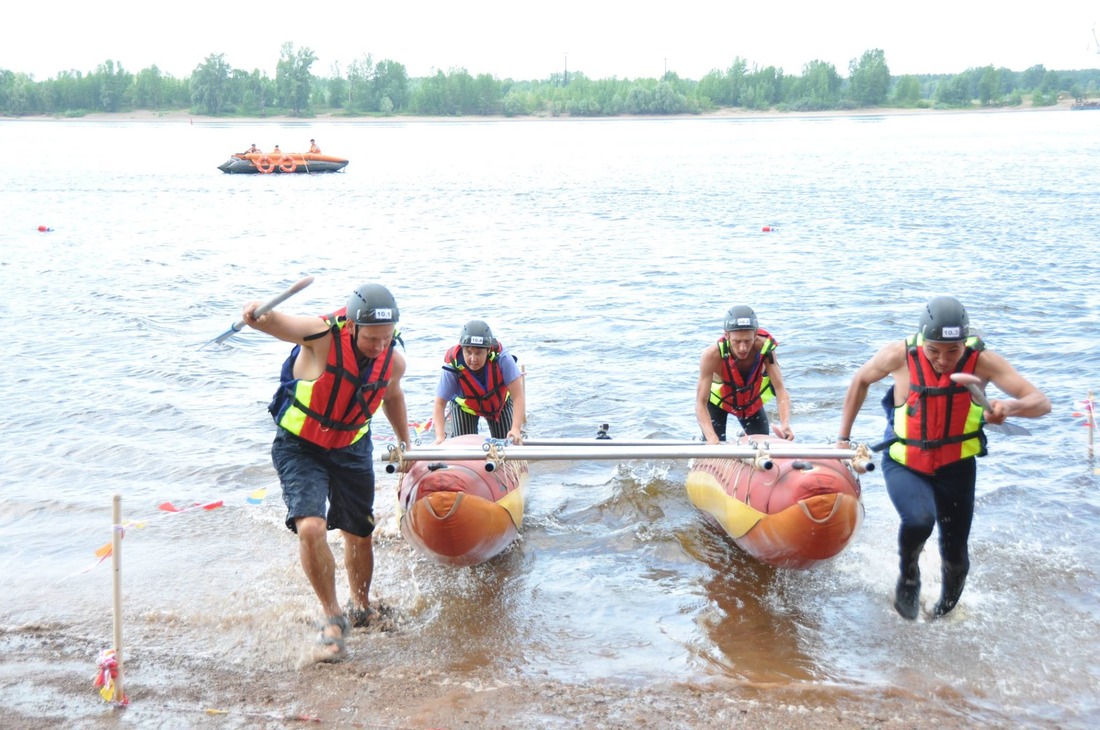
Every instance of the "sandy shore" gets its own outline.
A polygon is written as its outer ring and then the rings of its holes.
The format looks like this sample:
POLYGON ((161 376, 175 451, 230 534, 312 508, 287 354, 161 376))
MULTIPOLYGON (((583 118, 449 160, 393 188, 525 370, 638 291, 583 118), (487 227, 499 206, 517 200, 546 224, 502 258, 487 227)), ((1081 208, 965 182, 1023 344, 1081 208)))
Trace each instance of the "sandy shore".
MULTIPOLYGON (((892 688, 849 688, 820 685, 757 686, 732 681, 686 682, 642 686, 605 680, 578 684, 504 676, 493 678, 456 677, 427 666, 381 666, 370 661, 371 630, 356 630, 349 642, 353 652, 348 662, 295 669, 236 666, 231 657, 217 659, 172 651, 145 650, 127 666, 132 703, 126 709, 102 701, 92 684, 99 642, 45 625, 0 628, 0 644, 6 657, 0 668, 7 726, 34 730, 61 727, 101 728, 142 727, 282 728, 292 724, 337 728, 476 728, 484 730, 514 728, 598 728, 632 730, 639 728, 739 727, 811 729, 826 728, 951 728, 968 721, 933 700, 892 688)), ((999 727, 985 717, 983 726, 999 727)))
POLYGON ((215 117, 193 114, 186 111, 168 111, 162 112, 143 110, 113 113, 92 113, 77 117, 33 116, 25 117, 0 117, 0 122, 24 120, 47 121, 135 121, 192 123, 211 122, 247 125, 277 122, 303 122, 359 124, 405 122, 431 122, 510 121, 519 123, 533 121, 560 121, 573 120, 596 121, 618 119, 695 119, 868 117, 973 113, 992 114, 1063 111, 1070 110, 1074 103, 1074 99, 1064 98, 1055 105, 1047 107, 1033 107, 1026 104, 1014 107, 955 109, 950 110, 883 108, 805 112, 756 111, 739 108, 728 108, 696 115, 678 115, 605 117, 533 116, 520 117, 484 116, 435 117, 423 116, 372 116, 350 117, 327 113, 305 118, 280 115, 260 117, 215 117))

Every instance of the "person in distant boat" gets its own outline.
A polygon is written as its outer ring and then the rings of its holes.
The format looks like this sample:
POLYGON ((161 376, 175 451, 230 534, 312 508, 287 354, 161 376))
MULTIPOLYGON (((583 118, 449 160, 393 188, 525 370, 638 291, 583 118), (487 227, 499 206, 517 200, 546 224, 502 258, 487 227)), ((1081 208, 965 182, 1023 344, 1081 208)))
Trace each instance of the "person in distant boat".
POLYGON ((437 386, 433 414, 434 430, 437 444, 449 437, 479 433, 479 418, 485 418, 492 437, 496 439, 509 439, 516 444, 522 444, 522 430, 526 420, 524 379, 515 357, 494 337, 488 324, 481 320, 470 320, 462 329, 458 343, 449 349, 444 358, 443 370, 437 386), (450 405, 449 428, 445 429, 445 408, 450 405))
POLYGON ((309 153, 321 154, 321 150, 316 143, 314 139, 310 139, 310 144, 309 153))
POLYGON ((882 468, 888 493, 900 518, 898 538, 900 574, 896 584, 894 607, 904 619, 915 620, 919 612, 920 579, 919 556, 934 527, 938 525, 942 583, 941 597, 932 610, 933 619, 945 615, 956 606, 963 591, 969 568, 968 543, 974 508, 977 457, 987 455, 983 423, 1002 424, 1008 416, 1037 418, 1051 411, 1050 400, 1001 356, 987 349, 980 338, 971 334, 968 314, 958 299, 944 296, 934 298, 923 308, 916 334, 885 345, 855 373, 845 397, 836 447, 849 448, 852 427, 871 385, 889 376, 894 380, 882 400, 887 419, 882 468), (950 378, 953 373, 965 373, 993 383, 1013 398, 989 401, 992 411, 985 411, 971 400, 970 391, 950 378))
POLYGON ((401 383, 407 361, 396 346, 403 343, 396 328, 400 313, 391 291, 378 284, 366 284, 353 291, 344 308, 322 316, 294 316, 275 311, 256 316, 260 302, 248 302, 243 309, 243 321, 252 327, 295 345, 282 368, 279 387, 268 408, 278 426, 271 451, 288 510, 285 525, 298 535, 301 564, 325 615, 318 641, 321 662, 343 659, 350 624, 365 627, 375 613, 368 602, 372 576, 375 485, 372 458, 372 416, 381 408, 399 441, 407 441, 409 432, 405 397, 401 383), (346 612, 337 600, 334 557, 325 534, 332 529, 341 529, 344 541, 344 557, 351 593, 346 612))
POLYGON ((243 154, 257 153, 258 154, 262 153, 255 143, 252 143, 249 149, 244 152, 243 154))
POLYGON ((278 144, 276 144, 273 149, 272 154, 273 155, 280 155, 282 154, 280 148, 278 144))
POLYGON ((769 421, 763 405, 775 397, 780 424, 773 428, 776 435, 793 441, 794 433, 790 426, 790 399, 775 352, 778 342, 766 331, 759 328, 757 317, 751 307, 738 305, 730 308, 725 318, 723 335, 716 343, 705 348, 701 356, 696 396, 696 416, 707 444, 717 444, 725 440, 729 414, 735 415, 746 435, 769 435, 769 421))

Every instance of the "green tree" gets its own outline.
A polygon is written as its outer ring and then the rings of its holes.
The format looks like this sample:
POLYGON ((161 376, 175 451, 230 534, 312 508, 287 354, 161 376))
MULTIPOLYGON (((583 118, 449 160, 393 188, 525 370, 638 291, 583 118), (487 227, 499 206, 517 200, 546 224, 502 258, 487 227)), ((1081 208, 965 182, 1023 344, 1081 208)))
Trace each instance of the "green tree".
POLYGON ((334 109, 339 109, 343 108, 347 99, 349 85, 347 81, 340 72, 339 64, 333 64, 331 76, 324 81, 325 93, 328 105, 334 109))
POLYGON ((1000 72, 991 65, 989 65, 979 70, 980 74, 978 81, 977 92, 977 97, 981 106, 986 107, 1000 104, 1002 97, 1002 82, 1000 72))
POLYGON ((389 113, 395 110, 402 110, 407 107, 409 100, 409 82, 406 69, 403 64, 390 60, 381 60, 375 68, 371 80, 371 84, 373 95, 378 101, 380 111, 387 111, 381 108, 386 105, 385 100, 389 99, 390 109, 385 113, 389 113))
POLYGON ((288 109, 292 116, 303 116, 311 111, 310 98, 313 77, 310 68, 317 59, 315 54, 310 48, 303 48, 295 52, 293 42, 284 42, 282 48, 280 58, 276 66, 276 85, 279 103, 288 109))
POLYGON ((133 75, 123 70, 122 65, 108 59, 106 62, 98 66, 93 76, 98 89, 97 109, 108 112, 117 112, 128 102, 127 95, 133 83, 133 75))
POLYGON ((169 97, 168 80, 163 77, 158 67, 154 65, 139 72, 133 81, 133 100, 135 107, 143 109, 160 110, 169 97))
POLYGON ((369 54, 354 61, 348 67, 348 100, 347 107, 350 112, 356 112, 377 111, 377 101, 373 99, 374 90, 372 86, 374 67, 372 58, 369 54))
POLYGON ((446 75, 441 71, 437 70, 435 75, 423 78, 412 92, 410 103, 412 110, 417 114, 442 116, 453 114, 453 107, 448 99, 448 85, 446 75))
MULTIPOLYGON (((786 100, 795 108, 805 110, 820 110, 836 108, 839 98, 841 79, 833 64, 818 60, 814 60, 804 66, 801 79, 795 83, 792 92, 796 98, 786 100)), ((769 100, 774 103, 780 99, 774 95, 769 100)))
POLYGON ((963 107, 970 106, 971 102, 969 75, 965 74, 958 74, 947 80, 942 81, 937 85, 934 97, 937 104, 948 107, 963 107))
POLYGON ((36 94, 35 83, 31 77, 26 74, 3 71, 0 75, 0 108, 4 113, 18 116, 35 113, 39 109, 36 109, 36 94))
POLYGON ((1033 92, 1032 97, 1032 106, 1038 107, 1043 106, 1052 106, 1057 103, 1060 80, 1058 75, 1055 71, 1049 70, 1044 74, 1043 78, 1033 92))
POLYGON ((754 67, 753 71, 747 74, 742 92, 742 105, 748 108, 760 110, 767 110, 776 104, 782 97, 781 92, 784 82, 784 75, 782 71, 773 66, 762 68, 754 67))
POLYGON ((1030 67, 1020 74, 1018 82, 1020 88, 1025 91, 1030 91, 1039 87, 1047 73, 1046 68, 1041 64, 1030 67))
POLYGON ((191 76, 190 85, 192 103, 198 112, 215 116, 219 116, 228 99, 230 88, 229 79, 230 67, 224 58, 224 54, 212 54, 196 67, 191 76))
POLYGON ((674 84, 674 79, 669 78, 674 75, 670 72, 665 74, 662 80, 657 86, 654 92, 652 111, 659 114, 678 114, 690 111, 687 101, 685 96, 677 91, 674 84))
POLYGON ((880 49, 873 49, 864 52, 858 62, 853 58, 849 63, 849 92, 851 99, 861 106, 875 106, 885 103, 888 97, 890 82, 890 72, 886 62, 884 52, 880 49))
POLYGON ((921 98, 921 87, 919 79, 915 76, 911 75, 907 75, 899 78, 896 83, 894 91, 894 104, 899 107, 909 108, 916 107, 921 98))
POLYGON ((474 113, 482 115, 491 115, 500 112, 499 101, 501 97, 500 89, 501 85, 499 81, 489 74, 483 73, 478 75, 474 81, 472 92, 474 99, 474 113))
POLYGON ((624 111, 628 114, 634 114, 638 115, 652 113, 654 101, 652 92, 644 86, 636 81, 630 88, 627 94, 624 104, 624 111))
POLYGON ((715 105, 722 107, 733 107, 732 87, 724 73, 717 68, 706 73, 699 82, 697 89, 698 97, 707 99, 715 105))

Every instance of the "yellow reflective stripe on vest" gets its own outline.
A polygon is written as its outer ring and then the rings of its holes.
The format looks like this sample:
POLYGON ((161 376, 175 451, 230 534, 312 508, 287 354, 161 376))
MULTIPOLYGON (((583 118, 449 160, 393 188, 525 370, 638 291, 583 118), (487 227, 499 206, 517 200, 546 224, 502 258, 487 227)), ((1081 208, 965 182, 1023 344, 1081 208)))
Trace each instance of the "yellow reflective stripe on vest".
MULTIPOLYGON (((480 415, 466 405, 466 398, 461 396, 453 399, 454 401, 465 413, 476 416, 480 415)), ((505 389, 503 402, 506 403, 510 397, 510 391, 505 389)))
MULTIPOLYGON (((278 425, 296 436, 300 436, 304 426, 309 418, 308 414, 297 407, 293 400, 286 410, 278 425)), ((294 397, 297 402, 310 403, 315 381, 303 381, 299 380, 295 388, 294 397)), ((370 429, 371 416, 368 416, 366 423, 361 427, 350 443, 354 443, 361 439, 370 429)), ((382 403, 378 403, 381 409, 382 403)))
POLYGON ((305 381, 299 380, 296 384, 292 401, 286 409, 279 425, 294 435, 300 435, 308 416, 296 406, 294 402, 310 403, 314 381, 305 381))

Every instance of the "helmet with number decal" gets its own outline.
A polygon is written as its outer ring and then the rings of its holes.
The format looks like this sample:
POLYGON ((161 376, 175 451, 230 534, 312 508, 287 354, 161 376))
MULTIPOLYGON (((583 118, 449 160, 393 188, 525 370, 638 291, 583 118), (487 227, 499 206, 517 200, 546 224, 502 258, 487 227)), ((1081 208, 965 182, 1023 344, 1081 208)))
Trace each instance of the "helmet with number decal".
POLYGON ((739 330, 759 330, 757 318, 752 308, 744 305, 737 305, 730 308, 724 320, 724 330, 728 332, 739 330))
POLYGON ((460 335, 459 342, 461 346, 468 347, 475 347, 491 349, 495 345, 496 341, 487 323, 481 320, 471 320, 464 325, 460 335))
POLYGON ((387 288, 378 284, 366 284, 355 290, 348 299, 346 309, 347 321, 360 325, 395 324, 399 321, 399 311, 393 296, 387 288))
POLYGON ((969 336, 969 320, 967 312, 963 306, 957 299, 947 296, 940 296, 929 301, 922 313, 919 328, 919 332, 925 341, 952 342, 965 341, 969 336))

